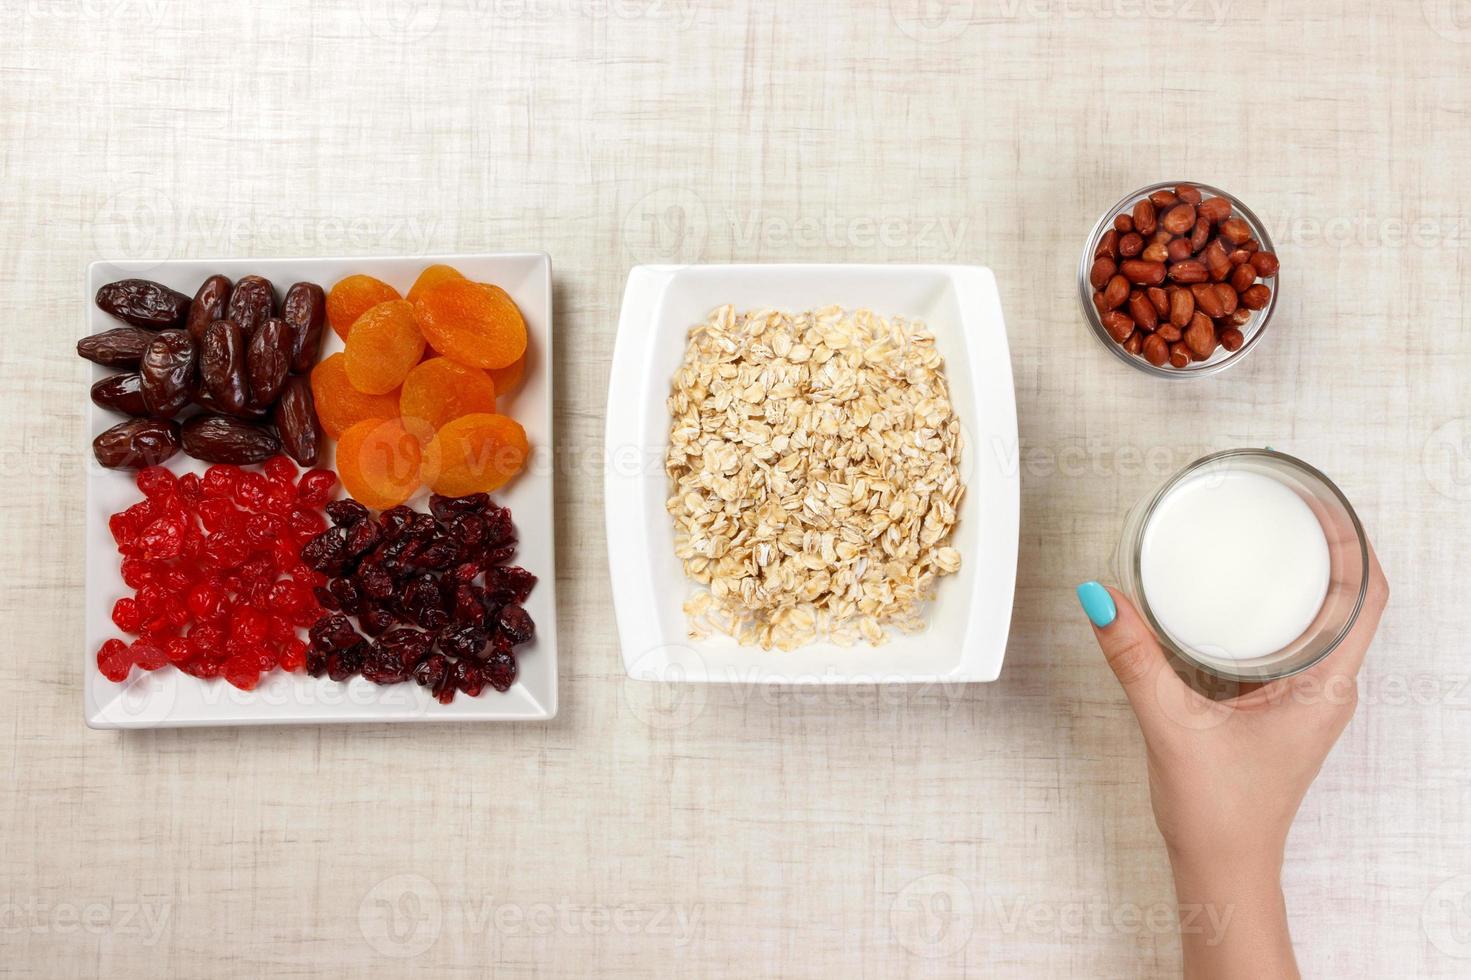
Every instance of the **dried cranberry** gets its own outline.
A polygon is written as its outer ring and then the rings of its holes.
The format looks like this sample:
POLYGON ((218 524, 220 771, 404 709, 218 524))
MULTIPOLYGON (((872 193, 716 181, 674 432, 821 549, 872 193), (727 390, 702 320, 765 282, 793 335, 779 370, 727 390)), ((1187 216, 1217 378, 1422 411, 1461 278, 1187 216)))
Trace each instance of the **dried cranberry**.
POLYGON ((381 537, 381 532, 377 524, 370 520, 364 520, 348 527, 345 539, 345 546, 348 553, 355 557, 363 555, 377 545, 381 537))
POLYGON ((489 634, 484 630, 472 625, 453 625, 439 631, 437 638, 439 649, 447 655, 458 658, 476 658, 488 643, 489 634))
POLYGON ((335 527, 322 533, 310 541, 302 548, 301 556, 306 565, 316 571, 331 575, 339 574, 342 570, 347 556, 345 544, 345 531, 339 527, 335 527))
POLYGON ((438 687, 443 681, 450 669, 452 663, 443 654, 432 653, 417 664, 412 673, 413 678, 418 684, 432 690, 438 687))
POLYGON ((524 602, 529 595, 537 580, 536 576, 520 566, 498 566, 487 568, 485 588, 488 599, 502 603, 509 602, 524 602))
POLYGON ((333 681, 345 681, 360 671, 364 656, 369 650, 367 642, 361 642, 350 648, 334 652, 328 655, 327 662, 327 674, 333 681))
POLYGON ((489 504, 489 496, 484 492, 455 498, 432 494, 429 501, 430 512, 436 519, 443 520, 455 515, 482 512, 489 504))
POLYGON ((328 517, 336 527, 343 527, 359 523, 369 519, 370 515, 368 509, 353 499, 343 499, 328 504, 325 509, 328 517))
POLYGON ((368 597, 379 600, 386 599, 394 593, 394 584, 392 576, 383 568, 378 565, 365 565, 359 568, 357 575, 357 582, 363 593, 368 597))
POLYGON ((380 640, 372 644, 362 663, 361 672, 366 679, 376 684, 384 685, 398 683, 409 679, 409 668, 403 664, 395 651, 385 648, 380 640))
POLYGON ((493 652, 489 660, 483 665, 482 670, 489 683, 498 691, 505 692, 511 687, 517 677, 517 662, 513 655, 504 651, 497 650, 493 652))
POLYGON ((391 540, 397 538, 403 528, 409 524, 417 514, 412 509, 404 505, 400 504, 384 512, 380 518, 380 523, 385 536, 391 540))
POLYGON ((469 696, 474 697, 481 693, 487 680, 479 665, 469 660, 461 660, 454 664, 453 671, 455 687, 469 696))
POLYGON ((362 594, 352 580, 347 578, 332 579, 326 589, 336 601, 338 607, 343 612, 350 614, 357 614, 362 601, 362 594))
POLYGON ((345 615, 338 613, 321 617, 312 626, 309 632, 309 636, 313 644, 329 651, 341 651, 346 650, 360 643, 362 639, 345 615))
POLYGON ((443 570, 448 568, 458 560, 460 552, 455 543, 447 539, 441 538, 430 542, 416 553, 410 563, 417 567, 433 570, 443 570))
POLYGON ((529 614, 520 605, 508 604, 500 610, 496 622, 498 630, 515 644, 525 643, 534 636, 534 624, 529 614))
POLYGON ((483 592, 480 587, 462 582, 455 587, 452 606, 452 616, 455 623, 479 626, 484 622, 486 615, 483 592))
POLYGON ((363 632, 371 636, 378 636, 393 626, 398 620, 392 611, 384 607, 365 604, 363 608, 358 614, 358 619, 363 632))
POLYGON ((307 647, 305 666, 307 674, 313 677, 320 677, 326 675, 328 668, 328 652, 314 644, 307 647))

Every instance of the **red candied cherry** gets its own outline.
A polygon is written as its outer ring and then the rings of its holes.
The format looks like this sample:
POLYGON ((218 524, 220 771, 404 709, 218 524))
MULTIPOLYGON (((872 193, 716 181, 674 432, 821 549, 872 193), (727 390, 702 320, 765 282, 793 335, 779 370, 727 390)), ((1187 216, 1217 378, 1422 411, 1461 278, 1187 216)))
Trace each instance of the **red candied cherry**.
POLYGON ((205 497, 209 498, 228 497, 232 496, 239 479, 243 472, 239 467, 232 464, 216 464, 208 467, 202 481, 202 487, 205 497))
POLYGON ((265 497, 263 507, 265 512, 271 515, 283 518, 288 515, 296 503, 296 491, 292 486, 271 483, 265 497))
POLYGON ((265 614, 250 606, 241 606, 236 609, 230 619, 231 637, 243 645, 252 646, 263 642, 269 633, 269 622, 265 614))
POLYGON ((153 563, 137 557, 127 557, 122 560, 120 569, 123 580, 130 588, 138 589, 153 579, 156 573, 156 567, 153 563))
POLYGON ((164 569, 155 579, 167 594, 178 595, 185 594, 194 582, 197 574, 182 567, 177 566, 164 569))
POLYGON ((298 506, 291 509, 287 518, 287 528, 290 534, 301 542, 316 536, 326 530, 326 522, 320 513, 304 506, 298 506))
POLYGON ((169 662, 178 665, 186 662, 194 656, 187 640, 182 637, 175 637, 168 640, 164 645, 164 649, 169 662))
POLYGON ((273 513, 256 513, 246 519, 244 529, 245 539, 255 548, 266 548, 272 545, 285 529, 285 522, 281 517, 273 513))
POLYGON ((223 661, 212 657, 196 657, 179 666, 181 670, 190 675, 203 679, 212 679, 220 676, 223 668, 223 661))
POLYGON ((277 455, 265 461, 263 468, 264 473, 268 479, 275 483, 289 485, 295 490, 295 480, 298 472, 296 464, 289 457, 282 455, 277 455))
POLYGON ((116 601, 112 610, 111 617, 115 625, 125 633, 137 634, 141 628, 142 616, 138 601, 131 597, 123 597, 116 601))
POLYGON ((272 613, 267 616, 268 626, 268 636, 271 642, 280 644, 296 637, 296 629, 289 618, 278 613, 272 613))
POLYGON ((259 472, 243 472, 236 482, 233 492, 235 502, 253 512, 258 512, 263 508, 270 485, 266 477, 259 472))
POLYGON ((141 669, 149 671, 157 670, 169 663, 168 655, 163 644, 151 638, 144 637, 134 641, 130 649, 132 659, 141 669))
POLYGON ((204 621, 214 620, 223 612, 225 597, 219 583, 210 580, 206 580, 199 583, 190 591, 186 600, 186 605, 195 618, 204 621))
POLYGON ((161 466, 151 466, 138 471, 135 479, 136 485, 146 498, 153 500, 168 499, 176 494, 178 481, 172 472, 161 466))
POLYGON ((177 557, 182 550, 186 527, 183 521, 172 517, 166 517, 152 522, 143 529, 136 539, 142 557, 150 559, 168 559, 177 557))
POLYGON ((306 662, 307 644, 298 638, 293 638, 282 643, 279 659, 279 665, 285 672, 300 672, 304 667, 306 662))
POLYGON ((201 477, 194 473, 187 473, 178 478, 177 487, 178 496, 188 505, 196 505, 202 498, 203 493, 201 477))
POLYGON ((235 530, 243 526, 243 516, 230 499, 223 497, 210 497, 201 501, 197 509, 200 520, 206 531, 211 532, 226 530, 235 530))
POLYGON ((229 683, 241 690, 251 691, 258 685, 260 677, 260 669, 254 659, 244 654, 238 654, 223 662, 223 675, 229 683))
POLYGON ((269 602, 272 608, 284 612, 295 611, 310 600, 306 590, 291 579, 281 579, 273 584, 270 589, 269 602))
POLYGON ((205 535, 203 531, 190 520, 186 529, 180 553, 181 557, 191 561, 197 561, 203 550, 205 535))
POLYGON ((218 531, 207 535, 201 555, 206 565, 218 569, 230 569, 238 567, 248 558, 249 550, 243 537, 231 531, 218 531))
POLYGON ((133 662, 128 646, 124 641, 114 638, 104 642, 99 649, 97 655, 98 670, 109 680, 115 682, 121 682, 127 679, 133 662))
POLYGON ((187 639, 193 658, 217 657, 223 653, 227 638, 227 634, 223 628, 210 624, 195 624, 189 631, 187 639))
POLYGON ((302 476, 298 488, 298 501, 308 507, 320 509, 326 505, 337 482, 337 476, 332 471, 315 467, 302 476))
POLYGON ((128 514, 119 512, 112 515, 109 519, 109 529, 116 543, 120 548, 131 545, 136 537, 138 530, 136 524, 128 514))

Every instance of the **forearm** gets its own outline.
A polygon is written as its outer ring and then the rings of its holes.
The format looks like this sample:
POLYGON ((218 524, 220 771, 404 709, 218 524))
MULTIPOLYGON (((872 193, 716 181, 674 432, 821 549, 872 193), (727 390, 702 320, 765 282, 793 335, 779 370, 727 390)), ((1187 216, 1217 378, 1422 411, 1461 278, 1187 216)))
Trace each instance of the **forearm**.
POLYGON ((1219 855, 1208 861, 1192 860, 1172 852, 1171 859, 1180 914, 1184 975, 1189 980, 1234 980, 1243 976, 1271 980, 1299 977, 1288 928, 1285 904, 1280 884, 1280 858, 1255 859, 1239 855, 1219 855))

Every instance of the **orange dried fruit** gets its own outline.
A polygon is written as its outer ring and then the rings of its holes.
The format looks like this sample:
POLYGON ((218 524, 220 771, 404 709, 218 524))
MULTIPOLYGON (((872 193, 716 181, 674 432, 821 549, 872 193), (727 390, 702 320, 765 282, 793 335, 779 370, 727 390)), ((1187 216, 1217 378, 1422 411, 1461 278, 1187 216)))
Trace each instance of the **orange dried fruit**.
POLYGON ((417 297, 414 307, 419 326, 425 338, 440 353, 468 366, 492 369, 507 367, 523 355, 528 340, 525 321, 515 303, 505 291, 494 285, 451 279, 427 289, 417 297))
POLYGON ((331 438, 337 439, 351 426, 366 419, 387 419, 397 417, 399 410, 399 392, 395 390, 384 394, 365 394, 354 387, 347 376, 345 354, 337 353, 316 364, 311 374, 311 385, 315 409, 323 429, 331 438))
POLYGON ((416 492, 420 485, 422 457, 420 440, 397 419, 367 419, 354 424, 341 435, 336 447, 336 469, 344 487, 352 497, 369 508, 382 511, 404 502, 416 492))
POLYGON ((436 492, 448 496, 458 496, 499 489, 522 469, 531 449, 521 424, 504 415, 479 413, 460 417, 449 422, 438 431, 424 450, 424 468, 428 485, 436 492))
POLYGON ((400 397, 400 412, 403 417, 424 420, 431 434, 451 421, 464 415, 495 413, 496 389, 486 372, 465 366, 443 357, 436 357, 425 361, 413 368, 403 382, 400 397))
POLYGON ((326 307, 329 324, 342 340, 348 339, 353 323, 365 312, 375 306, 385 302, 402 299, 401 295, 391 286, 371 276, 358 274, 346 277, 333 286, 327 297, 326 307))
POLYGON ((487 373, 494 385, 497 396, 502 397, 517 387, 523 379, 526 357, 525 353, 508 367, 487 370, 487 373))
POLYGON ((359 391, 370 394, 382 394, 398 388, 423 354, 425 341, 416 324, 412 305, 402 299, 379 304, 363 313, 354 324, 345 346, 346 368, 348 378, 359 391))
POLYGON ((435 264, 424 269, 409 290, 406 299, 412 303, 426 290, 446 281, 453 280, 461 280, 465 278, 459 271, 448 265, 442 264, 435 264))

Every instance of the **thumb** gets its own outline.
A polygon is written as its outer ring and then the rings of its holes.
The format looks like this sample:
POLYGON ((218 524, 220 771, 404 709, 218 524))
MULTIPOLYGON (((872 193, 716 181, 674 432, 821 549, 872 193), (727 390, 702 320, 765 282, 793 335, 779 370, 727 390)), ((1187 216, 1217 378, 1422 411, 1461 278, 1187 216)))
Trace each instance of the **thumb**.
POLYGON ((1109 665, 1127 696, 1142 726, 1149 727, 1173 706, 1162 703, 1162 699, 1176 698, 1183 702, 1192 692, 1174 673, 1162 648, 1128 599, 1116 590, 1106 588, 1094 580, 1077 587, 1078 598, 1093 627, 1097 641, 1109 665))

